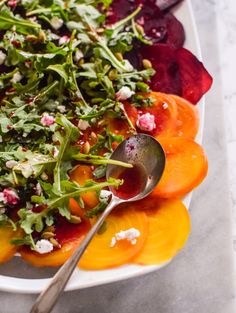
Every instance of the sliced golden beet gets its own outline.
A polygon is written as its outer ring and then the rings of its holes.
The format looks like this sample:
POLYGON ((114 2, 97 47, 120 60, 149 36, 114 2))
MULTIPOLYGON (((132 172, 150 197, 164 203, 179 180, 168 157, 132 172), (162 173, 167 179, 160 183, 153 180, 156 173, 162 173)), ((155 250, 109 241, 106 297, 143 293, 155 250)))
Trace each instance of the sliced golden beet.
POLYGON ((195 106, 185 99, 175 95, 171 95, 171 99, 172 97, 176 103, 177 107, 177 123, 176 136, 185 137, 190 139, 194 139, 196 137, 199 127, 199 116, 197 107, 195 106))
POLYGON ((5 262, 9 260, 13 257, 17 250, 17 246, 14 245, 10 243, 11 239, 12 239, 15 237, 19 237, 20 232, 18 231, 13 231, 12 227, 9 225, 2 225, 4 226, 0 226, 0 264, 5 262))
POLYGON ((84 238, 86 234, 90 228, 90 224, 86 220, 82 220, 81 224, 72 224, 65 220, 60 219, 59 223, 56 227, 56 231, 55 232, 56 236, 55 238, 62 248, 55 248, 52 252, 44 254, 40 254, 37 252, 32 250, 28 247, 22 247, 19 252, 24 260, 30 263, 35 266, 41 267, 46 266, 53 267, 63 265, 66 261, 72 254, 79 245, 84 238))
MULTIPOLYGON (((70 179, 78 183, 82 186, 87 182, 85 181, 93 178, 92 171, 91 167, 88 165, 78 165, 70 174, 70 179)), ((92 192, 86 192, 81 194, 81 196, 83 200, 88 207, 88 208, 92 208, 96 206, 97 205, 99 201, 97 195, 95 191, 90 191, 92 192)))
POLYGON ((182 202, 178 199, 163 200, 157 198, 152 198, 152 203, 151 208, 145 211, 147 215, 149 223, 149 231, 146 242, 140 252, 134 257, 133 262, 135 263, 149 265, 154 264, 158 264, 160 265, 172 259, 183 246, 187 239, 190 231, 190 221, 188 213, 182 202))
POLYGON ((101 234, 96 234, 79 263, 79 267, 83 269, 97 270, 109 268, 125 264, 137 254, 142 248, 147 236, 148 230, 148 223, 146 214, 144 212, 128 208, 129 204, 128 203, 124 209, 120 208, 117 209, 116 213, 112 213, 106 220, 106 230, 101 234), (140 231, 140 235, 137 239, 137 243, 133 244, 126 240, 122 240, 117 242, 112 248, 111 245, 111 241, 115 234, 123 230, 127 230, 131 228, 134 228, 140 231))
POLYGON ((159 140, 165 152, 166 158, 166 164, 164 172, 162 177, 160 181, 157 185, 153 192, 153 193, 161 198, 171 198, 183 196, 192 190, 201 183, 207 174, 208 166, 207 158, 205 153, 202 147, 191 139, 180 137, 174 137, 170 138, 160 138, 159 140))
MULTIPOLYGON (((152 92, 144 95, 150 98, 154 101, 150 107, 142 108, 138 110, 139 115, 147 113, 154 115, 155 119, 155 124, 156 126, 154 130, 150 132, 146 132, 156 138, 173 136, 176 132, 177 122, 177 107, 175 101, 168 95, 163 93, 157 92, 152 92)), ((141 132, 145 132, 141 129, 137 128, 137 130, 141 132)))

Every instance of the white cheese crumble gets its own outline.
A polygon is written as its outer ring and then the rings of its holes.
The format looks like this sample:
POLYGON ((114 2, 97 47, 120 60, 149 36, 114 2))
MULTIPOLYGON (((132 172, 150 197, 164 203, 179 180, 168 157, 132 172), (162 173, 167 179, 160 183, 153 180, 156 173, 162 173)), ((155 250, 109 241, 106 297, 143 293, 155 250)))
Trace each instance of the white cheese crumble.
POLYGON ((99 199, 100 201, 107 200, 108 200, 112 193, 111 191, 107 190, 101 190, 100 192, 99 199))
POLYGON ((21 72, 18 72, 14 73, 14 74, 11 80, 12 83, 16 83, 20 81, 23 77, 20 73, 21 72))
POLYGON ((90 127, 90 125, 87 121, 83 120, 79 120, 78 124, 78 128, 83 131, 90 127))
POLYGON ((123 62, 125 67, 128 72, 134 71, 132 70, 134 69, 131 63, 126 59, 124 59, 123 62))
POLYGON ((128 241, 133 245, 135 245, 137 243, 137 239, 140 235, 140 231, 138 229, 134 228, 132 228, 125 230, 121 230, 121 231, 115 234, 115 236, 113 236, 111 240, 110 247, 114 247, 116 245, 117 241, 123 240, 127 240, 128 241))
POLYGON ((54 146, 53 150, 52 154, 53 152, 53 157, 56 158, 57 158, 57 157, 59 153, 59 151, 56 146, 55 148, 54 146))
POLYGON ((4 53, 0 50, 0 64, 1 66, 4 62, 6 58, 6 54, 4 53))
POLYGON ((40 121, 43 126, 49 126, 54 124, 55 120, 55 118, 47 113, 44 113, 40 121))
POLYGON ((117 101, 118 100, 125 100, 129 98, 133 95, 135 94, 135 92, 131 90, 128 86, 123 86, 116 94, 117 101))
POLYGON ((59 45, 62 45, 69 42, 70 41, 70 37, 66 35, 62 36, 59 40, 59 45))
POLYGON ((35 251, 41 254, 45 254, 51 252, 53 250, 53 246, 51 242, 50 241, 45 239, 41 239, 36 242, 35 251))
POLYGON ((62 22, 64 21, 56 16, 53 16, 51 20, 51 25, 53 28, 53 29, 57 30, 61 28, 62 27, 64 22, 62 22))
POLYGON ((77 50, 75 53, 75 61, 77 61, 77 62, 83 58, 84 56, 81 50, 77 50))
POLYGON ((18 162, 14 160, 10 160, 8 161, 7 161, 5 165, 6 165, 7 168, 11 169, 18 164, 18 162))
POLYGON ((63 105, 58 105, 57 108, 58 109, 60 113, 65 113, 66 109, 67 108, 63 105))
POLYGON ((163 109, 167 109, 168 108, 168 104, 164 102, 162 105, 163 109))
POLYGON ((146 114, 139 115, 136 123, 137 127, 141 129, 141 130, 148 131, 153 131, 156 127, 155 120, 155 116, 149 113, 144 113, 146 114))
POLYGON ((39 182, 38 184, 37 182, 36 187, 36 195, 40 196, 42 193, 42 188, 39 182))

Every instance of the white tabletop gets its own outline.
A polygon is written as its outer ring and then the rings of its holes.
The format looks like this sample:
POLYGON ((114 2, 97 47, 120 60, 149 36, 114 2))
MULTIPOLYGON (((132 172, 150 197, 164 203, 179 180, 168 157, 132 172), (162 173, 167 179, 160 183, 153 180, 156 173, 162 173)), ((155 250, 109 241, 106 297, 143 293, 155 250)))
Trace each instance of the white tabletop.
POLYGON ((221 66, 221 72, 222 78, 225 113, 225 120, 227 141, 228 157, 229 186, 230 188, 230 198, 232 210, 233 233, 233 237, 235 261, 236 266, 236 76, 235 78, 236 65, 236 0, 217 1, 215 0, 218 20, 218 26, 219 42, 221 66))

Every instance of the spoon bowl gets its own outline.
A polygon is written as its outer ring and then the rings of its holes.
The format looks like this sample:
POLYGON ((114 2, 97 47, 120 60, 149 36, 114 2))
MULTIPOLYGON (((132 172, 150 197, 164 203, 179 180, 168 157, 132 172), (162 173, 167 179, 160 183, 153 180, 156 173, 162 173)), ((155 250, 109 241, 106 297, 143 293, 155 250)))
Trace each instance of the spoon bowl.
MULTIPOLYGON (((165 166, 165 154, 162 147, 158 141, 154 137, 144 134, 138 134, 131 137, 121 143, 113 153, 110 159, 112 159, 132 164, 137 170, 135 171, 136 177, 135 177, 133 168, 129 169, 125 169, 123 167, 111 164, 107 165, 106 178, 113 177, 118 178, 119 174, 125 172, 126 176, 133 176, 133 188, 136 186, 137 180, 141 180, 139 185, 140 185, 137 193, 129 198, 125 198, 126 201, 136 201, 141 199, 147 196, 152 191, 159 181, 163 173, 165 166), (140 175, 140 177, 136 176, 140 175)), ((118 193, 114 189, 110 188, 113 194, 119 198, 118 193)), ((126 186, 131 188, 132 186, 126 186)))

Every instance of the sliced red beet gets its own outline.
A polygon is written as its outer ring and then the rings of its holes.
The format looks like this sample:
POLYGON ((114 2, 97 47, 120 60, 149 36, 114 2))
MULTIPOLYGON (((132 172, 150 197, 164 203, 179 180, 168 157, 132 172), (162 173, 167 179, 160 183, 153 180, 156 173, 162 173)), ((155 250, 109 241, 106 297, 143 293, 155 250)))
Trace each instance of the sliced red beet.
POLYGON ((156 74, 152 77, 151 81, 150 86, 152 90, 180 95, 182 94, 182 88, 180 74, 179 70, 179 66, 176 59, 176 50, 172 47, 168 45, 164 44, 157 44, 150 46, 145 46, 141 51, 142 57, 147 59, 151 61, 154 69, 156 70, 156 74))
POLYGON ((204 66, 202 62, 200 62, 189 50, 182 48, 176 51, 177 55, 176 55, 179 66, 181 80, 182 86, 182 96, 186 99, 190 101, 191 103, 196 104, 200 99, 210 88, 214 79, 211 76, 207 71, 204 66))
POLYGON ((156 71, 156 73, 152 78, 150 84, 151 90, 167 93, 172 93, 183 97, 191 102, 191 103, 196 104, 209 89, 212 83, 212 78, 203 65, 191 52, 184 48, 179 48, 177 49, 172 46, 164 44, 155 44, 155 45, 143 47, 141 50, 142 57, 149 59, 152 63, 153 67, 156 71))
POLYGON ((148 39, 154 43, 161 42, 170 44, 180 48, 183 44, 185 39, 184 29, 181 23, 175 18, 173 14, 169 13, 164 13, 156 4, 156 0, 114 0, 110 8, 107 20, 107 24, 112 24, 125 17, 131 13, 140 5, 142 6, 142 10, 138 15, 136 19, 137 23, 144 27, 145 33, 148 39))

